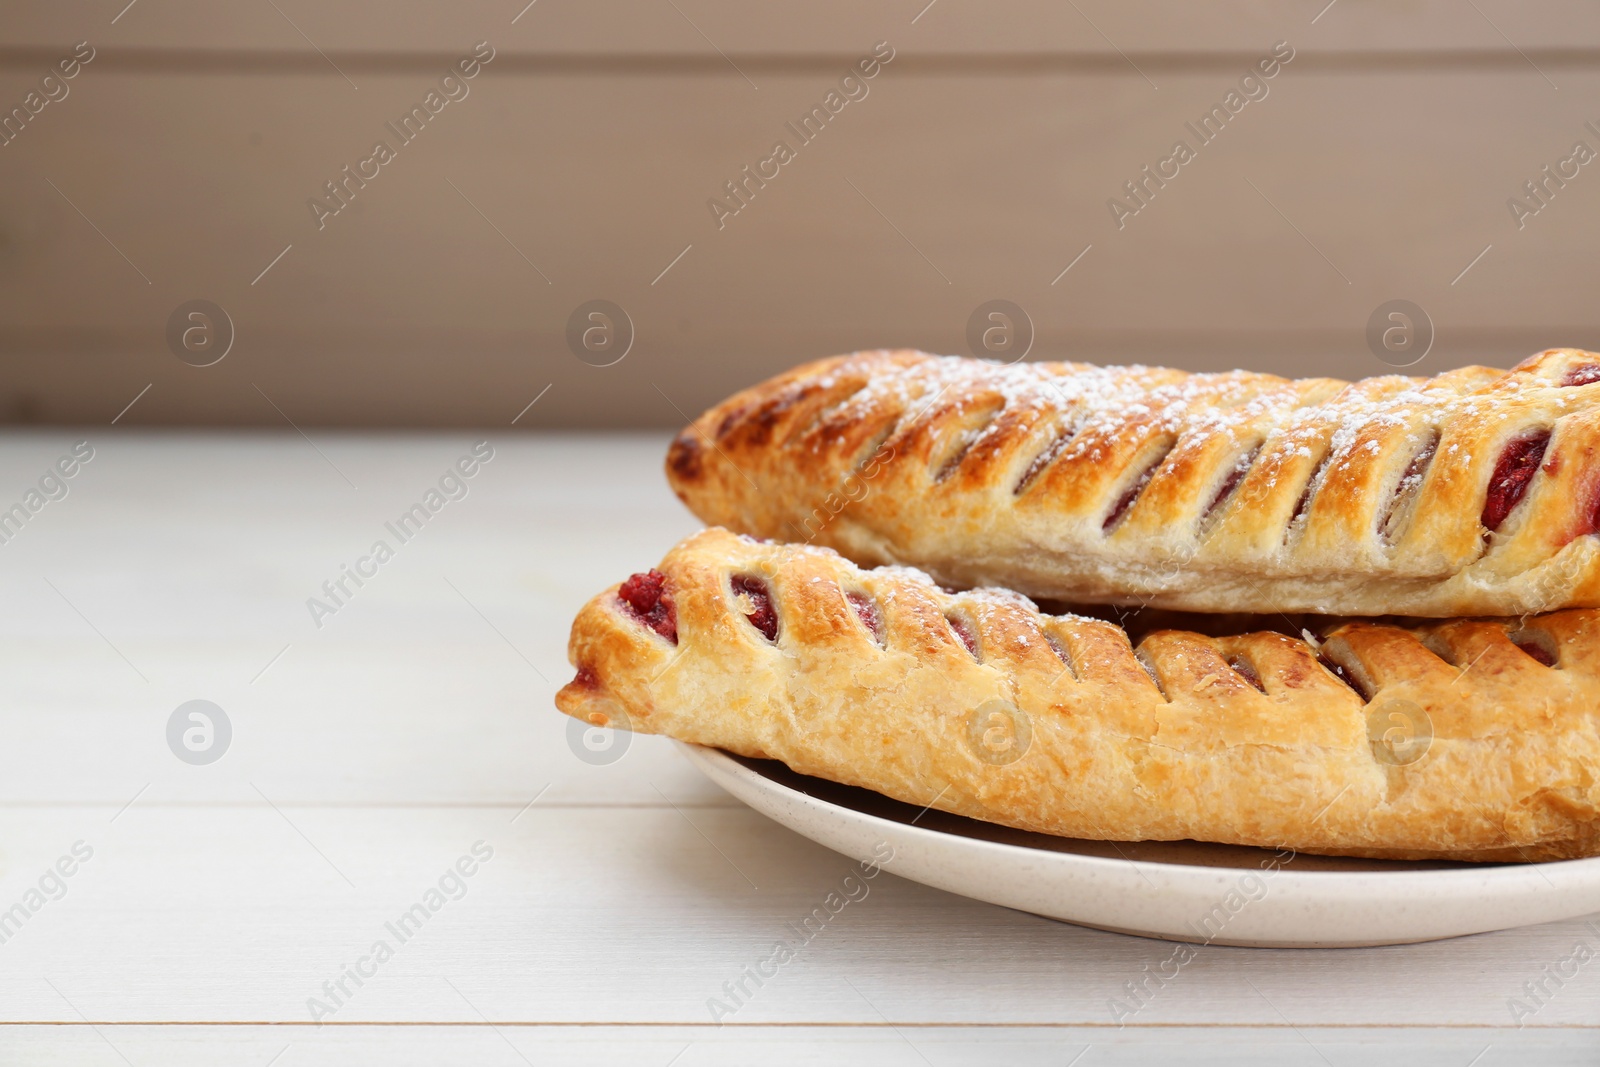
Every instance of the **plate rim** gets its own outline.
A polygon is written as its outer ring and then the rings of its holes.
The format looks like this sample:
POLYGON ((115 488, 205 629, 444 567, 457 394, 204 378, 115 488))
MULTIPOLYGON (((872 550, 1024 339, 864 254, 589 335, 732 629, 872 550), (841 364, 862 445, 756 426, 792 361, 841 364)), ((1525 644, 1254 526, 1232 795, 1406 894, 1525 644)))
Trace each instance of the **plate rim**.
MULTIPOLYGON (((1600 868, 1600 856, 1573 859, 1492 864, 1435 870, 1311 871, 1280 867, 1273 873, 1273 882, 1314 896, 1323 891, 1336 891, 1341 897, 1365 882, 1393 893, 1414 884, 1436 894, 1447 891, 1451 895, 1479 894, 1488 888, 1498 893, 1513 891, 1530 882, 1541 891, 1561 891, 1554 878, 1570 884, 1600 868)), ((911 832, 930 842, 958 840, 965 847, 1018 857, 1035 856, 1045 862, 1064 863, 1122 871, 1132 868, 1177 869, 1172 877, 1191 877, 1205 871, 1230 880, 1253 868, 1185 863, 1162 860, 1135 860, 1056 851, 962 835, 885 818, 806 793, 751 769, 723 749, 672 739, 701 770, 711 770, 741 780, 751 787, 780 792, 796 803, 895 829, 896 834, 911 832)))

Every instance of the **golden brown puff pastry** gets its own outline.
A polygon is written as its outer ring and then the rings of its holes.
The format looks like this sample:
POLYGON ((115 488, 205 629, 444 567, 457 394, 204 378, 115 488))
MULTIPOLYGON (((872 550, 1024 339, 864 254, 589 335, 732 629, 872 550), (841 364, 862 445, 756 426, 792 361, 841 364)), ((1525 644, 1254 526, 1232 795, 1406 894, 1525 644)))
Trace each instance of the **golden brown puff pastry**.
POLYGON ((1255 373, 1190 374, 1168 369, 1052 363, 1006 365, 905 351, 864 352, 805 365, 734 396, 697 419, 670 447, 666 472, 676 492, 702 520, 751 534, 836 548, 859 564, 914 564, 950 586, 1003 585, 1037 597, 1206 611, 1303 611, 1347 615, 1513 615, 1600 603, 1600 361, 1600 355, 1565 348, 1537 354, 1509 372, 1471 366, 1431 378, 1287 379, 1255 373))
POLYGON ((1098 619, 1044 615, 1019 594, 990 589, 950 594, 910 568, 859 569, 830 550, 762 542, 710 528, 680 543, 660 565, 594 598, 574 621, 568 653, 579 675, 556 695, 560 710, 587 722, 653 733, 785 763, 798 772, 871 789, 905 802, 1048 834, 1111 840, 1199 840, 1362 856, 1510 861, 1580 857, 1600 851, 1600 747, 1594 719, 1600 706, 1600 611, 1570 610, 1515 623, 1460 619, 1410 628, 1359 621, 1343 624, 1316 643, 1268 631, 1215 638, 1173 630, 1153 632, 1133 647, 1123 629, 1098 619))

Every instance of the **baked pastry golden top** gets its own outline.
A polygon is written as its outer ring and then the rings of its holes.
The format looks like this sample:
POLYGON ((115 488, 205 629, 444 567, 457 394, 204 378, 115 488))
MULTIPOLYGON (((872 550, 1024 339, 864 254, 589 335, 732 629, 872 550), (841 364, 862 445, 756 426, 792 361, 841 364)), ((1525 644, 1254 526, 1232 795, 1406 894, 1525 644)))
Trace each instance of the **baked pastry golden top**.
POLYGON ((1509 372, 1471 366, 1427 379, 1389 376, 1350 382, 1247 373, 1191 374, 1168 369, 1055 363, 1001 364, 905 351, 864 352, 805 365, 734 396, 701 416, 673 442, 667 474, 677 494, 704 521, 755 535, 834 547, 860 564, 912 564, 953 586, 1003 585, 1037 597, 1212 611, 1303 611, 1350 615, 1516 615, 1600 602, 1600 355, 1562 348, 1537 354, 1509 372))
POLYGON ((910 568, 859 569, 830 550, 760 542, 712 528, 681 542, 659 566, 593 598, 574 622, 568 653, 579 675, 556 696, 561 710, 586 722, 666 735, 748 756, 778 759, 798 771, 991 822, 1072 837, 1119 840, 1199 840, 1365 856, 1518 861, 1583 856, 1600 851, 1600 612, 1575 609, 1515 623, 1459 619, 1410 629, 1357 620, 1310 641, 1268 631, 1215 638, 1172 630, 1150 633, 1134 647, 1123 629, 1102 620, 1042 614, 1022 596, 992 588, 950 595, 910 568))

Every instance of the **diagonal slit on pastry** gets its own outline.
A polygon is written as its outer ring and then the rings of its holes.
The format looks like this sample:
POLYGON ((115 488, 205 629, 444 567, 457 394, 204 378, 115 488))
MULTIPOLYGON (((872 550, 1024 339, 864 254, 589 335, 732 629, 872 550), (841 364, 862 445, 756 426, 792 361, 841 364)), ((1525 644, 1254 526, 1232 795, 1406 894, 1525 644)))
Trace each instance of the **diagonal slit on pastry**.
POLYGON ((593 598, 573 624, 568 652, 578 676, 556 696, 560 710, 589 723, 661 734, 747 756, 779 759, 795 770, 973 818, 1056 835, 1110 840, 1196 840, 1386 858, 1518 861, 1570 858, 1600 853, 1600 735, 1600 611, 1570 610, 1515 621, 1467 619, 1399 625, 1347 620, 1321 634, 1151 632, 1134 644, 1122 627, 1095 618, 1044 614, 1027 598, 998 588, 949 593, 909 567, 860 569, 829 549, 764 542, 713 527, 683 541, 659 565, 593 598))
POLYGON ((905 351, 863 352, 807 364, 733 396, 704 414, 675 439, 666 461, 673 490, 703 521, 743 533, 834 548, 861 565, 915 565, 951 586, 1001 585, 1037 597, 1190 610, 1422 616, 1509 615, 1600 604, 1600 354, 1558 348, 1531 357, 1510 372, 1470 366, 1430 378, 1288 379, 1246 372, 1195 374, 1157 368, 1055 363, 1001 364, 905 351))

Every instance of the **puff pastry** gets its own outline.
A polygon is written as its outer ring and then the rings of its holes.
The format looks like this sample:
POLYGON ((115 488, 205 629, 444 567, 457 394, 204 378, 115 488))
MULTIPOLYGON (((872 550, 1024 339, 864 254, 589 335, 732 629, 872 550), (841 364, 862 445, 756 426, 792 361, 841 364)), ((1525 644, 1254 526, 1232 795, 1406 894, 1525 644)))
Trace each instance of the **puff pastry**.
POLYGON ((998 364, 905 351, 864 352, 808 364, 740 393, 702 415, 670 447, 666 472, 675 491, 702 520, 742 532, 835 548, 860 564, 909 563, 954 586, 1003 585, 1037 597, 1203 611, 1303 611, 1345 615, 1514 615, 1600 602, 1600 355, 1562 348, 1537 354, 1509 372, 1471 366, 1426 379, 1390 376, 1351 382, 1245 373, 1198 374, 1148 367, 1103 368, 1073 363, 998 364))
POLYGON ((1026 597, 997 589, 950 594, 909 568, 859 569, 828 549, 767 543, 710 528, 676 546, 659 566, 595 597, 574 622, 568 652, 578 674, 555 698, 561 710, 586 722, 662 734, 748 756, 779 759, 797 771, 871 789, 912 804, 1045 833, 1109 840, 1199 840, 1377 857, 1515 861, 1578 857, 1600 852, 1600 745, 1594 720, 1600 704, 1600 611, 1570 610, 1515 623, 1460 619, 1410 628, 1348 621, 1317 640, 1264 631, 1217 638, 1170 630, 1151 633, 1134 646, 1120 627, 1092 618, 1041 614, 1026 597))

